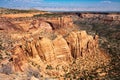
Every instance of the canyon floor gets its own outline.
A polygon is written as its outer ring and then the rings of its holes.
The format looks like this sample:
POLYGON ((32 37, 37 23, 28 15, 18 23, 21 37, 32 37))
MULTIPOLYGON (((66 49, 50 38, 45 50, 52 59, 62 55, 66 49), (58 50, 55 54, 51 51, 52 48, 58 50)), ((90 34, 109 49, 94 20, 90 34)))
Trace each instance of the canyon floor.
POLYGON ((0 11, 0 80, 119 80, 120 78, 120 67, 119 69, 120 63, 119 61, 120 59, 120 13, 116 13, 90 12, 51 12, 35 10, 25 10, 9 9, 1 8, 0 11))

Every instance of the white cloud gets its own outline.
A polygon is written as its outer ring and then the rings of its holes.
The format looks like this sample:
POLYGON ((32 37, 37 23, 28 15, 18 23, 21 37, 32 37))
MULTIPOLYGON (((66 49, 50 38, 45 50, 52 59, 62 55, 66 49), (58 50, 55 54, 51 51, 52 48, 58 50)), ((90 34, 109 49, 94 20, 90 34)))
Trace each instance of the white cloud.
POLYGON ((100 2, 103 3, 108 3, 108 4, 112 3, 112 1, 106 0, 100 2))

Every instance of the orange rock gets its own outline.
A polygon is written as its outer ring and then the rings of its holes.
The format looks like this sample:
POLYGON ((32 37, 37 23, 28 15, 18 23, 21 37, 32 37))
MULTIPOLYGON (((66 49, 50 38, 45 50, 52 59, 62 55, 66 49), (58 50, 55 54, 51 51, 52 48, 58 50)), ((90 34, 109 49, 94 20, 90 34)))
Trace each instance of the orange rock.
POLYGON ((25 54, 21 46, 17 45, 19 46, 16 46, 13 50, 13 57, 12 55, 13 64, 16 72, 17 71, 24 71, 25 67, 28 67, 26 65, 27 59, 25 54))
POLYGON ((58 59, 67 61, 70 60, 71 56, 71 52, 69 47, 65 39, 60 35, 59 34, 55 40, 53 40, 54 50, 55 54, 57 58, 58 59))
POLYGON ((98 63, 100 58, 100 62, 101 60, 101 56, 104 62, 106 57, 103 54, 102 50, 101 52, 98 46, 98 37, 97 35, 94 37, 90 35, 87 34, 86 31, 75 31, 77 32, 72 32, 65 37, 65 38, 61 35, 57 35, 57 37, 53 40, 48 39, 50 38, 43 37, 39 37, 39 39, 34 39, 34 38, 26 42, 26 44, 23 44, 24 46, 25 47, 17 46, 13 49, 13 62, 15 69, 15 71, 24 71, 27 67, 28 60, 31 61, 34 66, 40 67, 40 69, 42 69, 41 73, 44 74, 45 77, 47 73, 46 72, 48 71, 49 73, 49 69, 48 68, 46 71, 46 67, 52 67, 52 69, 53 73, 55 72, 57 73, 53 74, 51 74, 51 70, 50 73, 51 77, 53 75, 61 75, 65 74, 63 67, 66 71, 69 67, 69 63, 73 60, 73 58, 77 60, 81 59, 81 62, 77 65, 81 64, 79 65, 83 66, 79 69, 84 70, 88 67, 89 63, 89 61, 85 61, 84 63, 84 60, 91 60, 91 63, 92 67, 99 64, 94 63, 94 60, 98 60, 98 63), (96 58, 92 60, 92 58, 96 58), (83 60, 83 64, 82 62, 83 60), (86 65, 87 63, 87 67, 86 65), (48 66, 49 65, 51 66, 48 66), (56 69, 58 70, 55 70, 56 69))
POLYGON ((12 23, 9 21, 0 19, 0 30, 4 30, 12 32, 10 31, 16 31, 17 30, 21 31, 22 29, 13 23, 12 23))
POLYGON ((50 39, 46 38, 41 38, 38 42, 37 40, 36 47, 36 48, 40 57, 43 61, 49 61, 47 62, 54 60, 55 60, 55 56, 52 42, 50 39))
MULTIPOLYGON (((74 58, 77 58, 81 56, 85 56, 83 55, 90 52, 88 52, 86 51, 92 49, 90 48, 95 48, 93 47, 99 45, 97 43, 97 39, 94 40, 92 36, 88 35, 87 34, 85 31, 77 31, 79 32, 74 32, 70 33, 70 34, 66 39, 71 49, 71 53, 74 58)), ((92 51, 95 49, 90 50, 92 51)))

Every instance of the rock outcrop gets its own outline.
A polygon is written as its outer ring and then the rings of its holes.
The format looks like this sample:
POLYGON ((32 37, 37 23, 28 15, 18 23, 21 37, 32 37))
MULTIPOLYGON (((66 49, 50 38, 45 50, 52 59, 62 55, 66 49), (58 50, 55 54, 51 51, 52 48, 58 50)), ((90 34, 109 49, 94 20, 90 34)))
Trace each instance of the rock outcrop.
POLYGON ((53 27, 50 23, 43 21, 39 20, 35 20, 31 22, 29 26, 29 30, 33 29, 37 29, 40 28, 41 30, 52 31, 53 30, 52 26, 53 27))
POLYGON ((71 57, 71 52, 66 40, 60 35, 58 35, 54 41, 53 39, 54 51, 55 52, 57 59, 58 59, 66 61, 70 61, 71 57))
POLYGON ((80 56, 84 56, 82 55, 87 54, 94 52, 93 51, 98 49, 98 41, 97 34, 94 39, 92 36, 88 35, 87 34, 85 31, 80 31, 82 32, 73 32, 66 38, 69 45, 71 49, 71 53, 74 58, 76 58, 80 56), (91 51, 93 52, 90 52, 91 51))
POLYGON ((104 23, 105 24, 118 25, 120 24, 120 14, 114 13, 78 13, 79 19, 81 22, 83 21, 87 23, 100 23, 98 24, 102 23, 100 24, 104 23))
POLYGON ((46 38, 38 38, 41 39, 37 41, 36 46, 38 53, 42 61, 45 61, 50 62, 54 60, 55 60, 55 56, 54 52, 53 48, 54 50, 52 42, 50 39, 46 38))
POLYGON ((17 46, 13 49, 13 53, 14 53, 11 59, 13 63, 15 71, 24 71, 27 67, 27 59, 26 55, 23 50, 21 46, 17 46))
POLYGON ((17 31, 20 30, 18 31, 23 30, 21 28, 7 20, 0 19, 0 30, 12 31, 16 31, 15 30, 17 31))
MULTIPOLYGON (((4 17, 0 17, 0 31, 2 30, 10 32, 18 31, 22 33, 26 33, 27 32, 34 35, 38 34, 42 31, 50 32, 54 31, 58 29, 59 30, 61 28, 68 27, 72 27, 73 25, 73 21, 71 16, 70 15, 66 16, 62 15, 63 16, 58 17, 60 16, 54 17, 20 17, 12 18, 4 17)), ((20 35, 20 39, 21 38, 25 37, 18 34, 19 37, 20 35)))
MULTIPOLYGON (((82 59, 80 60, 85 59, 95 56, 98 57, 101 55, 103 58, 104 63, 108 62, 108 60, 104 60, 106 56, 104 56, 104 52, 101 51, 98 46, 98 37, 97 35, 94 37, 90 35, 87 34, 86 31, 76 31, 78 32, 73 32, 69 34, 69 35, 64 38, 63 36, 59 35, 53 40, 51 40, 48 38, 43 37, 39 37, 39 39, 38 40, 34 40, 34 39, 20 46, 16 46, 13 51, 13 62, 15 69, 15 71, 24 71, 24 70, 27 66, 26 62, 32 59, 37 59, 35 58, 39 57, 39 61, 37 61, 36 65, 40 65, 42 68, 44 72, 41 72, 45 74, 46 70, 44 69, 53 69, 57 67, 60 65, 65 67, 69 67, 69 63, 74 59, 76 60, 81 58, 82 59), (66 65, 63 65, 64 64, 66 65)), ((63 72, 63 70, 64 69, 60 68, 61 72, 63 72)), ((56 74, 59 74, 59 72, 58 70, 56 74)), ((96 64, 91 65, 94 66, 96 66, 96 64)), ((63 73, 59 75, 62 75, 66 73, 63 73)), ((51 76, 53 73, 50 72, 51 76)), ((100 59, 101 62, 101 59, 99 58, 97 59, 100 59)), ((85 63, 84 65, 86 65, 85 63)), ((99 63, 99 60, 98 61, 99 63)))

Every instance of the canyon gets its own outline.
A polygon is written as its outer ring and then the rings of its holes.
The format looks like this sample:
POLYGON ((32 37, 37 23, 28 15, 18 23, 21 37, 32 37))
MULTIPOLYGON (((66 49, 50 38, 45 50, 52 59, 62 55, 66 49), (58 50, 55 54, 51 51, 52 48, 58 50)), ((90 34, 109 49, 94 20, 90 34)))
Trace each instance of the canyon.
MULTIPOLYGON (((108 51, 102 47, 101 46, 100 42, 101 36, 98 35, 94 32, 90 33, 88 29, 91 29, 88 24, 87 30, 83 28, 87 28, 82 25, 84 23, 91 23, 89 24, 98 23, 98 21, 101 25, 102 23, 106 24, 115 25, 119 25, 120 23, 120 14, 109 14, 79 13, 49 13, 45 14, 41 13, 43 14, 39 14, 28 17, 20 17, 22 16, 12 18, 8 16, 1 16, 0 19, 0 35, 1 37, 0 42, 1 40, 0 47, 0 79, 5 80, 7 79, 4 77, 8 77, 10 78, 6 80, 11 80, 17 79, 22 80, 35 80, 54 79, 58 80, 71 79, 85 79, 84 77, 89 75, 92 71, 99 72, 96 74, 100 76, 100 78, 95 78, 97 79, 104 79, 104 77, 109 73, 106 71, 101 72, 103 68, 99 68, 101 67, 105 67, 109 65, 111 61, 111 56, 110 56, 108 51), (81 24, 78 26, 79 21, 81 24)), ((86 78, 91 80, 91 77, 86 78)), ((119 35, 119 32, 115 33, 119 35)))

